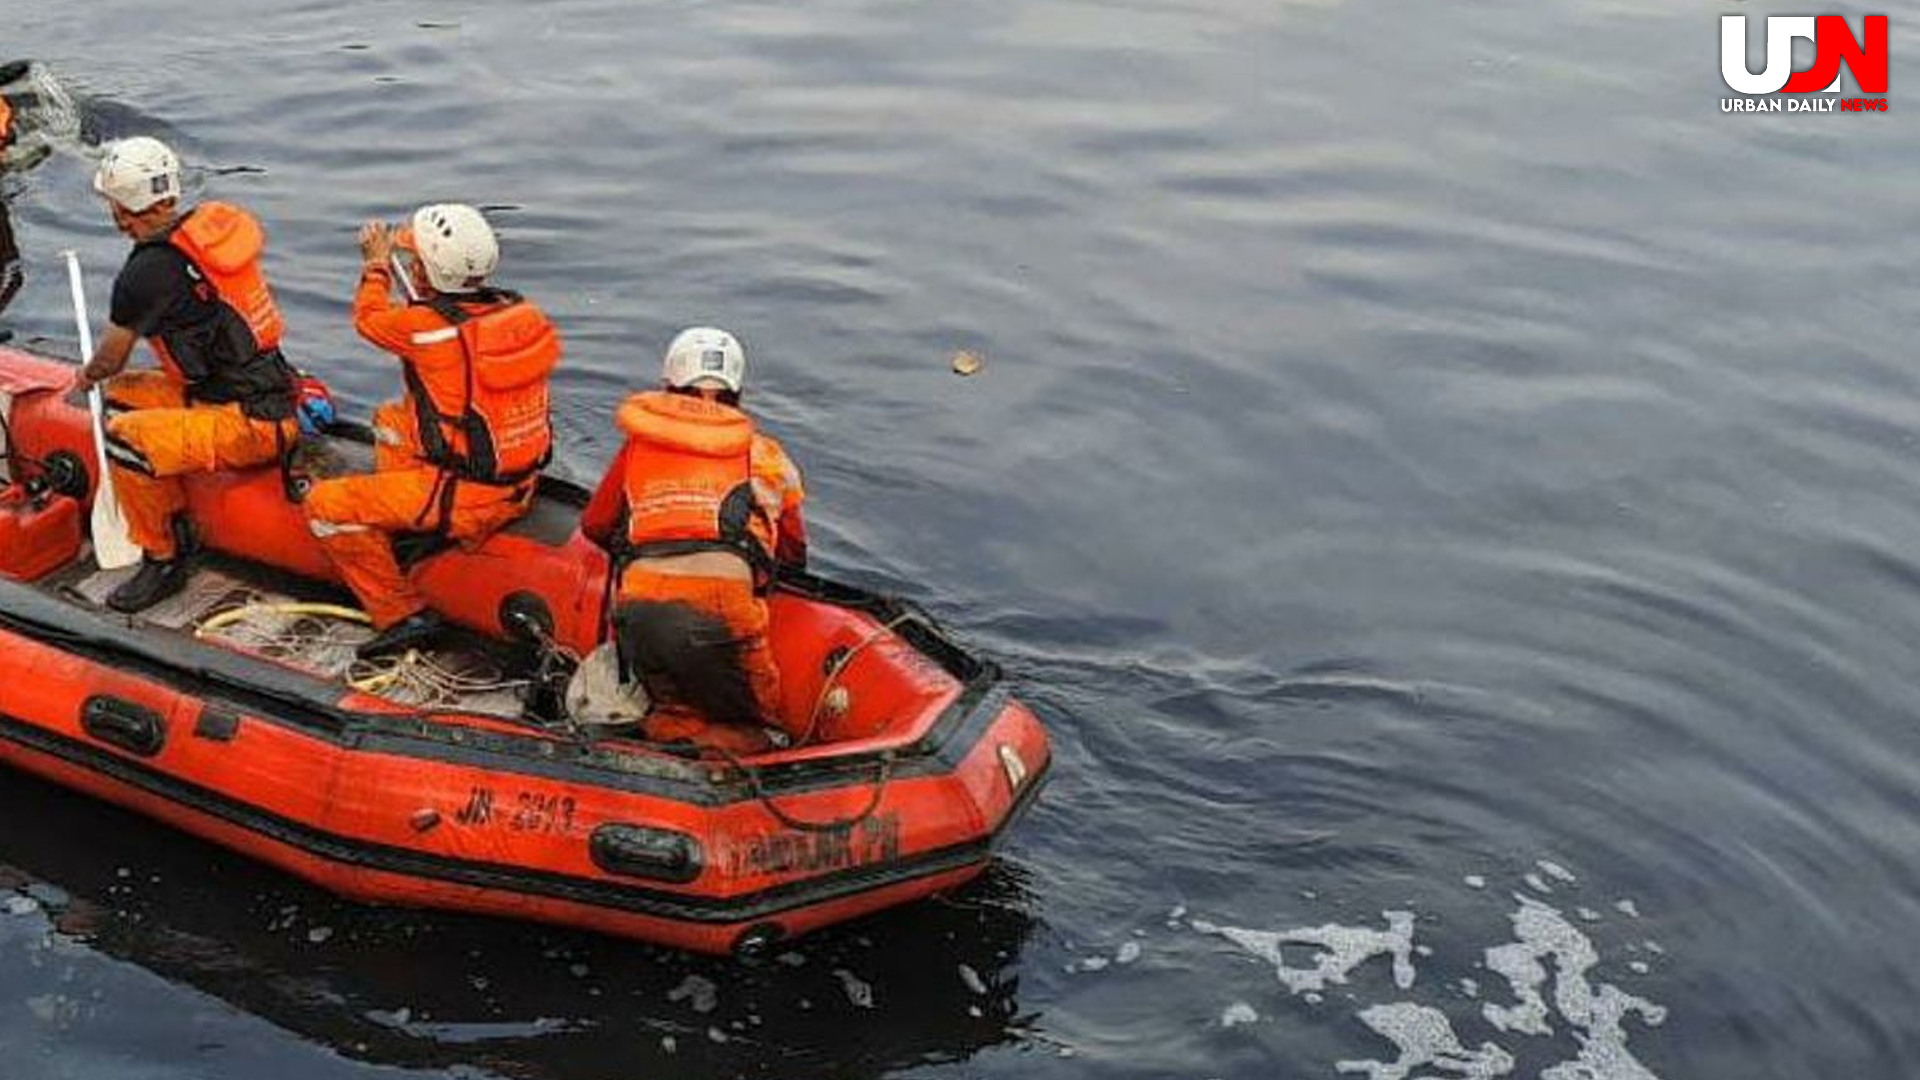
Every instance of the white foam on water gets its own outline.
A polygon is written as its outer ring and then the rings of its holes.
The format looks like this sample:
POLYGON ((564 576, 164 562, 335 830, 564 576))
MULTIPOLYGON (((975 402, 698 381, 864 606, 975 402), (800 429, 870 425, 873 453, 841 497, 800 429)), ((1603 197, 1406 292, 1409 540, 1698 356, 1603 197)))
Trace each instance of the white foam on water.
POLYGON ((988 992, 986 984, 979 974, 969 965, 963 963, 958 966, 958 974, 962 983, 974 994, 984 996, 988 992))
POLYGON ((1349 974, 1359 965, 1376 956, 1391 956, 1394 982, 1401 989, 1411 988, 1416 975, 1412 959, 1414 915, 1408 911, 1383 911, 1388 926, 1384 931, 1332 924, 1317 927, 1270 931, 1218 926, 1197 921, 1192 924, 1195 930, 1224 937, 1274 965, 1277 977, 1294 994, 1323 990, 1331 983, 1345 983, 1349 974), (1281 947, 1288 945, 1317 947, 1312 968, 1289 967, 1281 947))
POLYGON ((1535 865, 1548 876, 1564 883, 1571 884, 1575 883, 1579 880, 1576 875, 1565 867, 1550 860, 1542 859, 1536 860, 1535 865))
POLYGON ((1548 1008, 1540 988, 1548 976, 1534 949, 1521 941, 1485 950, 1485 968, 1507 979, 1518 1005, 1504 1006, 1489 1002, 1483 1005, 1482 1012, 1486 1020, 1499 1030, 1549 1036, 1553 1030, 1547 1021, 1548 1008))
POLYGON ((1658 1080, 1628 1050, 1622 1020, 1635 1013, 1651 1027, 1665 1022, 1666 1009, 1608 984, 1594 985, 1587 976, 1600 958, 1592 942, 1554 907, 1517 894, 1520 906, 1511 917, 1517 942, 1487 950, 1487 967, 1506 975, 1519 1004, 1510 1008, 1488 1004, 1482 1012, 1497 1028, 1546 1034, 1542 989, 1547 977, 1543 960, 1553 963, 1552 1007, 1569 1026, 1580 1048, 1576 1058, 1542 1071, 1541 1080, 1658 1080))
MULTIPOLYGON (((1514 891, 1515 908, 1509 916, 1515 940, 1485 948, 1482 968, 1506 981, 1512 1003, 1484 1000, 1480 981, 1462 976, 1450 984, 1464 997, 1481 1000, 1480 1018, 1506 1035, 1571 1040, 1575 1054, 1539 1072, 1536 1080, 1660 1080, 1629 1051, 1625 1020, 1632 1015, 1651 1028, 1665 1022, 1665 1008, 1591 977, 1601 958, 1592 940, 1562 911, 1536 896, 1514 891)), ((1385 911, 1386 929, 1333 924, 1273 931, 1221 926, 1196 918, 1188 923, 1196 932, 1222 937, 1270 964, 1289 993, 1319 1005, 1328 986, 1347 983, 1351 972, 1378 956, 1391 957, 1394 982, 1402 990, 1412 989, 1416 976, 1414 956, 1431 957, 1435 951, 1413 941, 1414 915, 1409 911, 1385 911)), ((1415 1000, 1365 1005, 1355 1015, 1399 1050, 1395 1061, 1344 1060, 1334 1063, 1340 1073, 1364 1073, 1369 1080, 1494 1080, 1515 1070, 1513 1043, 1483 1042, 1471 1049, 1463 1043, 1444 1012, 1415 1000)), ((1548 879, 1563 885, 1578 882, 1572 870, 1542 859, 1523 879, 1534 892, 1552 895, 1548 879)), ((1220 1017, 1223 1028, 1259 1018, 1252 1005, 1235 1000, 1220 1017)), ((1602 912, 1579 906, 1574 916, 1589 923, 1602 921, 1602 912)), ((1618 900, 1612 906, 1632 919, 1641 915, 1631 900, 1618 900)), ((1636 974, 1647 974, 1650 965, 1637 959, 1627 965, 1636 974)), ((1473 874, 1464 879, 1473 889, 1485 887, 1485 879, 1473 874)), ((1650 939, 1642 947, 1656 956, 1665 951, 1650 939)), ((1351 991, 1343 996, 1360 1004, 1351 991)))
POLYGON ((1115 962, 1122 965, 1130 964, 1138 960, 1142 952, 1142 948, 1137 941, 1128 941, 1121 944, 1115 955, 1115 962))
POLYGON ((1464 883, 1471 888, 1478 889, 1486 888, 1487 880, 1483 875, 1475 874, 1470 874, 1463 878, 1464 883))
POLYGON ((1471 1051, 1462 1044, 1445 1015, 1436 1009, 1408 1002, 1374 1005, 1357 1014, 1363 1023, 1396 1046, 1399 1058, 1392 1062, 1341 1060, 1334 1067, 1341 1073, 1364 1073, 1372 1080, 1405 1080, 1416 1069, 1423 1069, 1422 1078, 1433 1076, 1426 1069, 1444 1070, 1466 1080, 1488 1080, 1508 1074, 1514 1068, 1514 1057, 1498 1045, 1487 1041, 1471 1051))

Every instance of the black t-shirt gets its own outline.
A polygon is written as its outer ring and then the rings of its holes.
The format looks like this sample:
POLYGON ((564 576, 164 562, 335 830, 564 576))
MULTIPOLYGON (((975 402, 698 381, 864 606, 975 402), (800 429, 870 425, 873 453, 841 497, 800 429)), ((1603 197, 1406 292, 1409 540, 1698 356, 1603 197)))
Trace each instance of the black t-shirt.
POLYGON ((196 293, 196 282, 185 255, 166 242, 136 244, 114 283, 110 307, 110 322, 145 337, 196 325, 217 317, 219 302, 202 300, 196 293))
POLYGON ((211 283, 203 278, 184 253, 163 237, 137 243, 115 281, 109 310, 112 323, 145 338, 158 337, 181 367, 183 374, 192 384, 249 366, 259 349, 244 319, 221 299, 211 283))

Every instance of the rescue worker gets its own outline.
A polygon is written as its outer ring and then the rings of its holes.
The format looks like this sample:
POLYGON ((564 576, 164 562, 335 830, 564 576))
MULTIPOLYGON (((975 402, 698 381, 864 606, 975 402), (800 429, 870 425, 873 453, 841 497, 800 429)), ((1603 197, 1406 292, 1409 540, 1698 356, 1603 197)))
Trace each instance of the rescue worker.
POLYGON ((395 534, 429 534, 473 548, 527 511, 536 493, 538 476, 552 454, 549 379, 563 352, 560 336, 542 310, 519 295, 487 284, 500 259, 496 235, 481 213, 470 205, 444 204, 423 207, 399 230, 371 221, 359 233, 363 264, 353 308, 354 327, 365 340, 399 357, 405 394, 375 410, 375 473, 316 481, 304 500, 311 528, 379 632, 359 650, 364 658, 427 644, 447 629, 447 623, 410 582, 392 550, 395 534), (406 271, 414 302, 394 297, 393 255, 396 247, 412 256, 406 271))
MULTIPOLYGON (((9 210, 4 198, 0 196, 0 313, 4 313, 21 287, 24 279, 9 210)), ((16 118, 30 95, 0 92, 0 173, 4 173, 15 164, 12 153, 17 133, 16 118)), ((0 65, 0 87, 21 81, 28 73, 31 65, 24 60, 0 65)), ((0 327, 0 341, 9 340, 12 332, 0 327)))
MULTIPOLYGON (((13 231, 9 210, 4 198, 0 196, 0 314, 5 311, 23 283, 18 250, 13 231)), ((6 154, 14 139, 13 108, 10 97, 0 93, 0 171, 4 171, 6 154)), ((0 328, 0 342, 11 337, 11 331, 0 328)))
POLYGON ((746 750, 765 746, 764 726, 801 734, 782 714, 778 672, 770 645, 766 591, 780 567, 804 568, 807 552, 801 476, 777 440, 759 431, 740 405, 747 361, 741 344, 725 330, 700 327, 676 335, 664 355, 662 388, 632 395, 618 408, 617 425, 628 437, 581 518, 582 533, 614 555, 620 601, 614 621, 624 666, 636 672, 658 710, 648 721, 648 736, 660 742, 688 739, 746 750))
POLYGON ((293 371, 279 351, 284 324, 261 268, 265 234, 257 219, 234 205, 210 201, 181 212, 180 163, 171 148, 151 137, 134 137, 107 145, 93 180, 94 190, 107 200, 116 227, 135 243, 113 286, 107 331, 74 380, 77 393, 105 382, 106 446, 116 492, 133 541, 145 552, 140 571, 109 594, 107 605, 120 612, 138 612, 176 592, 186 583, 197 542, 187 517, 183 475, 273 464, 298 437, 293 406, 293 371), (162 369, 121 375, 139 338, 146 338, 162 369))

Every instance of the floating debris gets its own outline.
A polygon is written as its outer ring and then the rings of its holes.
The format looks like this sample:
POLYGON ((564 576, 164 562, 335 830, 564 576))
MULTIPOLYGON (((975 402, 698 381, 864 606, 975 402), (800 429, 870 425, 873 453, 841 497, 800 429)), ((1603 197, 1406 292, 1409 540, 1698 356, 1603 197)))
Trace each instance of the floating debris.
POLYGON ((662 1036, 660 1043, 663 1051, 669 1055, 677 1053, 677 1039, 671 1034, 662 1036))
POLYGON ((988 993, 988 988, 980 976, 972 967, 963 963, 958 966, 958 974, 962 983, 974 994, 983 996, 988 993))
POLYGON ((866 1009, 874 1008, 873 987, 846 968, 836 968, 832 972, 841 982, 848 1001, 856 1007, 866 1009))
POLYGON ((718 993, 716 984, 712 981, 697 975, 687 975, 667 996, 670 1002, 688 1001, 690 1006, 696 1013, 703 1014, 711 1012, 717 1005, 718 993))
POLYGON ((984 365, 983 359, 977 354, 967 350, 958 350, 951 357, 951 367, 954 373, 963 376, 972 376, 981 371, 984 365))

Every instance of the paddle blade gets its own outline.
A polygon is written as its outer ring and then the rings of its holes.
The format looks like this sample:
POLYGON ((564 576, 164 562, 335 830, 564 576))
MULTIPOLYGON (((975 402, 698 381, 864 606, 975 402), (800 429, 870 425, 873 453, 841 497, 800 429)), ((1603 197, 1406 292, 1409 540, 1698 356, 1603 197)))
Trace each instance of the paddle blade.
POLYGON ((119 569, 136 564, 144 553, 131 539, 129 528, 112 482, 112 475, 105 452, 104 405, 100 388, 96 386, 89 390, 89 405, 93 426, 93 435, 99 451, 96 457, 99 480, 94 493, 91 512, 90 529, 96 563, 103 569, 119 569))
POLYGON ((100 569, 111 570, 132 566, 141 560, 143 552, 130 538, 128 526, 118 501, 108 488, 105 498, 96 497, 93 505, 90 525, 95 560, 100 569))

